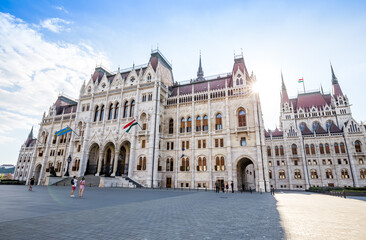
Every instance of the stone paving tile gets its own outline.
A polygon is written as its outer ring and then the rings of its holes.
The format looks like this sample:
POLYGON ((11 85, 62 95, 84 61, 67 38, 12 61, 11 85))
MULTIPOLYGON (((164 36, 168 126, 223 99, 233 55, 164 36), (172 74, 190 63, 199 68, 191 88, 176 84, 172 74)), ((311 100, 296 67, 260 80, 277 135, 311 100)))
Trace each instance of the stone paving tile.
MULTIPOLYGON (((46 236, 51 238, 66 239, 78 238, 83 239, 226 239, 282 239, 284 235, 281 227, 275 199, 270 194, 239 194, 217 194, 213 192, 197 192, 149 190, 99 189, 87 189, 86 193, 88 197, 84 199, 75 199, 70 200, 67 196, 68 188, 54 188, 50 191, 43 188, 64 204, 55 211, 46 204, 47 210, 40 215, 32 212, 23 219, 17 219, 0 223, 0 233, 4 233, 5 239, 22 239, 25 233, 33 238, 42 238, 46 236), (81 209, 69 208, 70 204, 77 206, 81 209), (98 195, 104 195, 103 199, 98 195), (116 197, 120 201, 115 201, 116 197)), ((44 205, 43 200, 39 200, 39 209, 44 205)), ((39 194, 43 198, 47 198, 47 194, 39 194)))
POLYGON ((366 239, 366 202, 353 199, 346 199, 338 197, 312 193, 303 193, 288 192, 284 193, 279 193, 275 195, 277 201, 277 206, 281 219, 281 224, 285 230, 287 239, 366 239))

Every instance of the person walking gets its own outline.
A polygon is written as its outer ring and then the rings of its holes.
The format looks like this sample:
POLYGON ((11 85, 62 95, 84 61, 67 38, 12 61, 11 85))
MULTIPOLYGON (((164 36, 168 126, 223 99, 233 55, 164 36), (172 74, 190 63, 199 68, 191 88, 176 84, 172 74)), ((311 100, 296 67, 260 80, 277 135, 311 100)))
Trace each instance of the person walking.
POLYGON ((232 193, 234 193, 234 184, 232 180, 231 185, 232 193))
POLYGON ((79 193, 78 194, 80 198, 82 198, 84 189, 85 187, 85 177, 82 177, 82 179, 79 184, 79 193))
POLYGON ((75 175, 71 181, 72 187, 72 189, 70 197, 75 197, 74 194, 74 192, 76 188, 77 184, 77 179, 75 175))
POLYGON ((215 183, 216 191, 216 193, 219 193, 219 183, 217 180, 215 183))
POLYGON ((33 186, 35 181, 34 176, 30 179, 29 191, 32 191, 33 186))
POLYGON ((221 187, 223 194, 225 191, 225 185, 223 180, 222 179, 221 187))
POLYGON ((227 182, 226 185, 226 193, 228 193, 229 186, 227 182))

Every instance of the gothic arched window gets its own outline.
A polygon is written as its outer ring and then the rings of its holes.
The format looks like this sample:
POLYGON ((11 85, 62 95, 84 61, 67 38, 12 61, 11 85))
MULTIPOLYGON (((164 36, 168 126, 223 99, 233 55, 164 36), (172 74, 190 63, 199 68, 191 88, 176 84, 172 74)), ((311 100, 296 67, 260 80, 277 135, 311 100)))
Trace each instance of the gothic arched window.
POLYGON ((174 121, 175 120, 171 119, 169 121, 169 134, 173 134, 174 130, 174 121))
POLYGON ((222 130, 222 116, 220 113, 216 115, 216 130, 222 130))
POLYGON ((127 118, 128 116, 128 104, 129 106, 128 101, 126 101, 124 105, 124 107, 123 118, 127 118))
POLYGON ((356 140, 355 143, 354 142, 356 152, 362 152, 361 146, 361 142, 358 140, 356 140))
POLYGON ((133 117, 134 113, 135 104, 135 100, 132 100, 130 110, 130 117, 133 117))
POLYGON ((208 131, 208 117, 206 114, 203 118, 203 131, 208 131))
POLYGON ((292 153, 293 155, 297 155, 297 145, 296 144, 292 144, 292 153))
POLYGON ((336 154, 340 153, 339 152, 339 148, 338 143, 334 143, 334 149, 336 154))
POLYGON ((96 122, 99 114, 99 106, 96 106, 95 111, 94 122, 96 122))
POLYGON ((99 120, 102 121, 103 121, 104 113, 104 107, 106 106, 102 105, 100 112, 100 116, 99 120))
POLYGON ((199 115, 196 119, 196 131, 201 131, 201 118, 199 115))
POLYGON ((115 107, 114 118, 115 119, 119 118, 118 117, 119 109, 119 103, 117 102, 115 107))
POLYGON ((238 113, 238 119, 239 127, 246 126, 246 114, 244 110, 240 110, 238 113))
POLYGON ((323 144, 319 144, 319 146, 320 154, 324 154, 324 145, 323 144))
POLYGON ((185 119, 184 116, 181 120, 181 125, 180 132, 183 133, 185 132, 185 119))
POLYGON ((191 132, 192 130, 192 121, 191 117, 188 117, 187 122, 187 132, 191 132))
POLYGON ((113 117, 113 104, 110 104, 109 108, 108 119, 109 120, 111 120, 113 117))

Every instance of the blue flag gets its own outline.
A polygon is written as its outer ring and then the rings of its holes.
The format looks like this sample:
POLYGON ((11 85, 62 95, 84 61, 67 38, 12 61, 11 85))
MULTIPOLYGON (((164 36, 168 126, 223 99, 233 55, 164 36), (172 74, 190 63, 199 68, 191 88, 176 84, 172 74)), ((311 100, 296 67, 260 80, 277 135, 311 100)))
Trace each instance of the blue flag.
POLYGON ((184 156, 184 154, 182 154, 181 158, 185 157, 184 156))
POLYGON ((67 133, 72 131, 73 130, 69 127, 67 127, 65 128, 60 130, 55 133, 55 135, 60 136, 61 136, 67 133))

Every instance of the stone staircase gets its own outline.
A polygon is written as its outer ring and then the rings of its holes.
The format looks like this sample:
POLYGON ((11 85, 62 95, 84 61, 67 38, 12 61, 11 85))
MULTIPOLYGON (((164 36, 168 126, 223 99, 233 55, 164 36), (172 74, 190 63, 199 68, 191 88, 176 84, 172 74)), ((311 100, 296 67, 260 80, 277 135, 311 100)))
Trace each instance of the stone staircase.
MULTIPOLYGON (((127 177, 120 176, 112 177, 96 176, 90 175, 86 175, 85 178, 86 183, 86 187, 114 187, 135 188, 143 188, 145 187, 141 184, 127 177)), ((58 186, 71 186, 71 181, 72 177, 66 177, 61 180, 51 185, 58 186)), ((82 179, 78 177, 79 181, 82 179)))
MULTIPOLYGON (((85 177, 86 185, 86 187, 99 187, 100 183, 100 178, 99 176, 87 175, 83 177, 85 177)), ((71 186, 71 181, 72 177, 68 177, 52 185, 57 186, 71 186)), ((80 182, 81 179, 82 178, 78 178, 80 182)))

